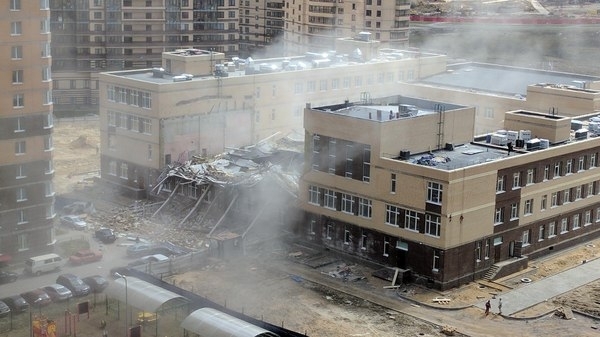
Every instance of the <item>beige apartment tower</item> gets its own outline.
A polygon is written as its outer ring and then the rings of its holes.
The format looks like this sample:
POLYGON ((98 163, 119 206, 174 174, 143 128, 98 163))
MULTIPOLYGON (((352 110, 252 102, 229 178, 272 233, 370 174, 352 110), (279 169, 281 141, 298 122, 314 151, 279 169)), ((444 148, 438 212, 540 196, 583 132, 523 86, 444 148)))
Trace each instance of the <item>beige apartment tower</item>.
POLYGON ((0 38, 0 54, 3 58, 0 66, 4 78, 1 82, 0 100, 2 108, 0 112, 0 200, 0 259, 19 259, 53 250, 55 241, 53 222, 55 215, 54 209, 53 172, 52 158, 53 148, 52 138, 53 126, 53 119, 50 41, 50 7, 48 1, 9 0, 4 1, 0 16, 5 28, 0 38))

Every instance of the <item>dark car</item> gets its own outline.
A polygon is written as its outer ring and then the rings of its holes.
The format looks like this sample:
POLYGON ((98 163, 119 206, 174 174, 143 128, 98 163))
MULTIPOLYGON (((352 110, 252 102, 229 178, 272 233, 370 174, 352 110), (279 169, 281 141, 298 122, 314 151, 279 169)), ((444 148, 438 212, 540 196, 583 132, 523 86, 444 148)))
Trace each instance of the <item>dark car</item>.
POLYGON ((14 273, 15 272, 4 271, 0 271, 0 284, 2 284, 14 282, 18 279, 18 274, 14 273))
POLYGON ((11 310, 13 314, 18 313, 26 312, 29 308, 29 304, 27 302, 22 296, 18 295, 12 295, 14 296, 7 297, 2 299, 2 303, 3 301, 11 310))
POLYGON ((48 294, 41 289, 36 289, 29 291, 21 294, 21 295, 31 306, 35 307, 39 307, 49 305, 52 301, 48 294))
POLYGON ((112 229, 106 228, 101 228, 95 232, 95 237, 102 242, 106 244, 113 243, 115 242, 117 238, 112 229))
POLYGON ((11 310, 9 306, 2 301, 0 301, 0 317, 5 317, 9 315, 11 310))
POLYGON ((90 294, 90 286, 85 283, 80 278, 73 274, 68 273, 60 275, 55 282, 64 286, 72 292, 74 296, 84 296, 90 294))
POLYGON ((103 277, 99 275, 92 275, 94 276, 89 276, 82 279, 86 284, 90 286, 92 292, 97 293, 99 293, 106 289, 108 285, 108 281, 103 277))
POLYGON ((111 268, 109 272, 109 276, 111 279, 115 279, 120 278, 115 274, 117 273, 121 275, 128 276, 131 274, 130 268, 128 267, 123 266, 121 267, 117 267, 111 268))

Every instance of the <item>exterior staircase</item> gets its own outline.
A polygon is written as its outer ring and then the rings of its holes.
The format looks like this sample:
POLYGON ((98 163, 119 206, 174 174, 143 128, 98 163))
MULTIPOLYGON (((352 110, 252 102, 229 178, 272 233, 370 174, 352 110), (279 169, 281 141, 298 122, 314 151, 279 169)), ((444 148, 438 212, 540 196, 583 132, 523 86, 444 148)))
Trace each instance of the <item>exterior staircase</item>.
POLYGON ((482 278, 489 281, 493 280, 502 267, 496 264, 493 264, 486 272, 482 278))

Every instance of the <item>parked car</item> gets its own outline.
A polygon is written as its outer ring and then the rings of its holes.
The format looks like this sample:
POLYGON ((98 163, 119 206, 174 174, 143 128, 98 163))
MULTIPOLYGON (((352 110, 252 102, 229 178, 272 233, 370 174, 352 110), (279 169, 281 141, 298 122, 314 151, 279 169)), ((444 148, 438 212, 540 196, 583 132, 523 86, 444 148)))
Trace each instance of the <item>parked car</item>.
POLYGON ((73 297, 73 295, 71 291, 62 285, 58 284, 53 284, 51 285, 45 286, 43 289, 49 296, 53 302, 65 301, 73 297))
POLYGON ((95 232, 95 237, 102 242, 106 244, 109 244, 115 242, 117 238, 112 229, 108 228, 101 228, 95 232))
POLYGON ((64 286, 70 290, 74 296, 84 296, 90 294, 90 286, 85 283, 77 276, 68 272, 67 274, 62 274, 57 278, 56 283, 60 284, 64 286))
POLYGON ((101 292, 108 287, 108 281, 103 277, 99 275, 92 275, 94 276, 89 276, 82 279, 84 283, 85 283, 90 286, 92 292, 96 293, 100 293, 101 292))
POLYGON ((10 307, 5 303, 2 301, 0 301, 0 317, 5 317, 9 315, 11 311, 10 307))
POLYGON ((0 284, 10 283, 15 282, 18 278, 18 274, 13 272, 7 271, 0 271, 0 284))
POLYGON ((127 255, 130 257, 138 257, 157 254, 168 255, 172 255, 172 251, 167 247, 160 244, 144 243, 137 243, 127 248, 127 255))
POLYGON ((76 215, 65 215, 60 218, 62 224, 70 228, 78 230, 83 230, 87 228, 87 223, 78 216, 76 215))
POLYGON ((102 259, 103 255, 101 252, 87 249, 83 249, 85 250, 80 250, 78 251, 73 255, 69 257, 69 262, 74 265, 78 265, 99 261, 102 259))
POLYGON ((120 278, 115 274, 117 273, 121 275, 128 276, 130 275, 130 268, 122 266, 123 267, 115 267, 110 269, 109 272, 109 277, 114 280, 115 279, 120 278))
POLYGON ((43 290, 41 289, 35 289, 21 294, 22 297, 28 302, 30 306, 37 307, 45 306, 50 304, 52 301, 48 294, 43 290))
POLYGON ((2 303, 3 302, 10 307, 12 314, 25 312, 29 310, 29 305, 27 302, 22 296, 18 295, 14 295, 2 299, 2 303))
POLYGON ((162 254, 152 254, 154 255, 150 255, 144 256, 139 259, 132 262, 127 265, 130 266, 142 265, 150 263, 165 262, 170 260, 170 258, 162 254))
POLYGON ((31 257, 25 261, 25 267, 24 272, 28 274, 38 276, 44 273, 52 271, 57 271, 61 269, 65 263, 64 259, 58 255, 53 253, 37 256, 31 257))

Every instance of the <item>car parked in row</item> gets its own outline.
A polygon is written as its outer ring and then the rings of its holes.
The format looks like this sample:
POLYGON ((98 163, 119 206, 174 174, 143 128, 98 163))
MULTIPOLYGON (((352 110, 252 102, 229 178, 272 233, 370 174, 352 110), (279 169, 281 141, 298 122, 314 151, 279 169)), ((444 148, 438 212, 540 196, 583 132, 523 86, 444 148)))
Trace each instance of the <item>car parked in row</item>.
POLYGON ((64 286, 70 290, 74 296, 84 296, 90 294, 90 286, 84 283, 82 279, 75 275, 70 273, 65 273, 67 274, 62 274, 57 278, 56 283, 64 286))
POLYGON ((0 284, 10 283, 15 282, 18 278, 18 274, 8 271, 0 271, 0 284))
POLYGON ((65 215, 60 217, 61 223, 62 224, 67 227, 77 230, 83 230, 87 229, 87 223, 77 215, 65 215))
POLYGON ((166 262, 170 260, 169 257, 166 256, 162 254, 152 254, 154 255, 150 255, 144 256, 137 260, 133 261, 128 264, 128 266, 133 267, 131 266, 144 265, 150 263, 155 263, 166 262))
POLYGON ((103 255, 101 252, 88 249, 78 250, 74 255, 69 256, 69 262, 73 265, 78 265, 95 262, 102 260, 103 255))
POLYGON ((166 256, 173 255, 173 253, 170 248, 160 244, 146 243, 137 243, 127 248, 127 256, 132 257, 139 257, 157 254, 161 254, 166 256))
POLYGON ((94 276, 83 277, 83 282, 90 286, 91 292, 95 293, 99 293, 101 292, 108 287, 109 284, 107 280, 103 277, 99 275, 92 275, 94 276))
POLYGON ((106 244, 114 243, 115 242, 117 238, 112 229, 108 228, 102 228, 95 231, 95 237, 100 241, 106 244))
POLYGON ((0 318, 5 317, 9 315, 11 311, 10 307, 5 303, 2 301, 0 301, 0 318))
POLYGON ((29 304, 22 296, 18 295, 11 295, 13 296, 6 297, 1 299, 1 301, 5 303, 11 310, 12 314, 20 313, 28 311, 29 308, 29 304))
POLYGON ((62 285, 58 284, 51 284, 53 285, 49 285, 42 288, 49 296, 53 302, 56 302, 65 301, 73 297, 73 295, 71 291, 62 285))
POLYGON ((48 305, 52 302, 51 298, 49 296, 44 290, 40 289, 35 289, 21 294, 22 297, 28 302, 30 306, 35 307, 40 307, 48 305))

